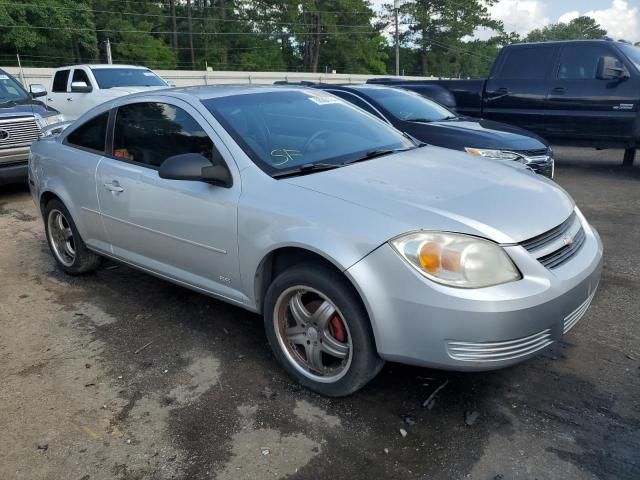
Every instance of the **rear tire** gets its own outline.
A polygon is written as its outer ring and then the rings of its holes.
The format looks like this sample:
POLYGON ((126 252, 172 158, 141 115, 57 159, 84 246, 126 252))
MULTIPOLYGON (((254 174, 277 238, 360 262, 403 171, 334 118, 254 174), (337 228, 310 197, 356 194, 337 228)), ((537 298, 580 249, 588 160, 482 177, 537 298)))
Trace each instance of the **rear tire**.
POLYGON ((633 166, 635 159, 636 153, 636 149, 634 148, 627 148, 624 153, 623 162, 623 166, 628 167, 633 166))
POLYGON ((368 315, 354 288, 340 273, 320 264, 308 263, 294 266, 281 273, 271 284, 266 294, 264 305, 264 318, 266 334, 275 356, 284 369, 300 384, 322 395, 333 397, 346 396, 358 390, 376 376, 385 362, 378 356, 368 315))
POLYGON ((100 265, 102 258, 88 249, 82 239, 68 210, 61 201, 54 199, 47 203, 44 210, 45 230, 48 245, 57 263, 68 275, 80 275, 95 270, 100 265))

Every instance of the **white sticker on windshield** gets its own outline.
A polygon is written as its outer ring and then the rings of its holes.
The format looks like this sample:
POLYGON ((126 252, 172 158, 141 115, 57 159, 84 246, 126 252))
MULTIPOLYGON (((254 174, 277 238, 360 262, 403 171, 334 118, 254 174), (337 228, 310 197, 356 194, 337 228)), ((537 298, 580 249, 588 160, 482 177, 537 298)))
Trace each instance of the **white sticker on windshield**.
POLYGON ((150 72, 143 72, 143 75, 146 76, 155 76, 154 73, 150 72))
POLYGON ((9 77, 7 75, 1 74, 0 75, 0 80, 9 80, 9 77))
POLYGON ((319 105, 333 104, 340 103, 342 103, 338 99, 332 96, 310 96, 309 99, 313 102, 319 105))

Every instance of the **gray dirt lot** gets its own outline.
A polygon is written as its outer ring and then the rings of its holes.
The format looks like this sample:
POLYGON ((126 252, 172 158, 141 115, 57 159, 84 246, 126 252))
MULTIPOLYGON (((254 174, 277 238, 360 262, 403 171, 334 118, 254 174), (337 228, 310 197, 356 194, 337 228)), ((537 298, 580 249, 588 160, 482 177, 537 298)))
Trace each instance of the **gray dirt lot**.
POLYGON ((44 241, 42 222, 25 188, 4 188, 0 192, 0 470, 0 479, 279 479, 416 479, 640 479, 640 167, 620 168, 621 153, 558 148, 557 181, 571 193, 604 238, 606 257, 603 281, 590 311, 566 338, 539 357, 517 367, 492 373, 460 374, 388 364, 377 379, 353 397, 337 400, 322 398, 297 387, 274 363, 258 316, 113 263, 88 276, 73 279, 58 271, 44 241), (431 409, 421 407, 424 400, 447 380, 431 409), (478 415, 476 421, 465 424, 465 414, 472 416, 478 415))

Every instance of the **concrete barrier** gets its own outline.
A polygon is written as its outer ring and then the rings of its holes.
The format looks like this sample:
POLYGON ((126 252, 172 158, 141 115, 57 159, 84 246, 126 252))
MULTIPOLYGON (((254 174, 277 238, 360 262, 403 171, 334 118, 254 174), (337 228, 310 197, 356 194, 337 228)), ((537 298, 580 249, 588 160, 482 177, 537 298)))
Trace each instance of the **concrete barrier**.
MULTIPOLYGON (((335 74, 296 72, 257 72, 235 71, 211 71, 153 70, 165 80, 173 82, 178 86, 250 83, 263 84, 271 84, 275 81, 284 80, 295 82, 306 81, 328 83, 365 83, 368 79, 390 77, 390 75, 335 74)), ((35 68, 27 67, 22 69, 22 76, 19 67, 0 67, 18 79, 23 80, 26 86, 33 83, 42 83, 48 87, 54 70, 50 68, 35 68)), ((402 77, 413 80, 434 79, 436 77, 402 77)))

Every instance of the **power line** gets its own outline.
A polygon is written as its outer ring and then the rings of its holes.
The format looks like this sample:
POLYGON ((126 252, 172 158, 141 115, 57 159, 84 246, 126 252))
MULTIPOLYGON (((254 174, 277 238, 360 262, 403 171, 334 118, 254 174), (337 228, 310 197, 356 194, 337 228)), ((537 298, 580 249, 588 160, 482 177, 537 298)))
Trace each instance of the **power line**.
MULTIPOLYGON (((306 27, 315 26, 315 24, 307 24, 296 22, 283 22, 272 20, 251 20, 227 19, 212 17, 191 17, 191 20, 202 20, 231 23, 252 24, 262 24, 296 26, 306 27)), ((131 12, 125 12, 109 10, 101 10, 88 8, 82 12, 86 12, 123 15, 130 16, 137 16, 159 18, 167 20, 173 17, 168 14, 158 14, 131 12)), ((0 5, 13 8, 24 7, 41 10, 46 9, 69 11, 78 12, 77 8, 58 6, 45 6, 37 4, 25 3, 4 3, 0 2, 0 5)), ((354 24, 333 24, 330 26, 345 28, 362 27, 364 28, 369 27, 373 28, 373 25, 369 24, 354 25, 354 24)), ((188 19, 188 16, 176 16, 175 19, 188 19)))
POLYGON ((161 31, 137 30, 120 30, 109 28, 100 28, 59 27, 45 26, 39 26, 19 24, 17 25, 0 25, 0 28, 25 28, 47 30, 85 31, 95 32, 130 33, 139 33, 165 35, 170 35, 174 34, 183 35, 207 35, 216 36, 239 35, 262 35, 271 36, 294 35, 307 35, 311 34, 315 36, 333 36, 350 35, 354 33, 375 33, 369 30, 345 32, 297 32, 293 31, 271 32, 247 31, 248 32, 199 32, 161 31))

